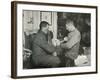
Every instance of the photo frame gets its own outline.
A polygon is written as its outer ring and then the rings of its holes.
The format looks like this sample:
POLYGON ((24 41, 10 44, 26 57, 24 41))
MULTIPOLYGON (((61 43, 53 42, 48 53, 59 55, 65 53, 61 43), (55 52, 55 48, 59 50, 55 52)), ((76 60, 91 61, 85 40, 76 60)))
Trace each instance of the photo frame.
MULTIPOLYGON (((71 75, 90 74, 97 73, 97 54, 97 34, 98 36, 97 27, 97 6, 85 5, 79 5, 65 4, 47 3, 34 2, 16 1, 12 1, 11 4, 11 77, 14 78, 25 78, 43 77, 58 76, 71 75), (37 34, 38 32, 41 21, 45 21, 48 22, 50 27, 49 30, 53 32, 53 36, 55 40, 56 39, 60 40, 64 39, 66 33, 67 35, 67 32, 65 30, 66 27, 65 22, 67 19, 69 22, 69 19, 74 21, 76 23, 75 26, 77 26, 78 29, 81 35, 80 42, 82 42, 82 45, 81 43, 83 52, 79 51, 81 54, 79 54, 77 58, 74 61, 75 65, 73 67, 69 66, 68 68, 66 65, 68 64, 64 63, 63 64, 64 66, 62 67, 45 67, 47 68, 35 67, 27 68, 29 62, 29 58, 31 54, 33 54, 32 50, 31 51, 29 47, 27 47, 34 43, 29 44, 28 41, 32 40, 33 42, 33 36, 30 37, 30 35, 37 34), (86 34, 82 34, 86 32, 90 32, 86 34), (89 65, 83 65, 88 63, 89 62, 89 65), (87 40, 86 43, 84 43, 85 41, 83 40, 87 40), (87 38, 84 38, 84 36, 87 36, 87 38), (83 53, 87 52, 84 55, 83 53), (84 64, 82 61, 84 61, 85 60, 84 64), (86 55, 91 54, 88 56, 86 55), (88 61, 89 58, 90 62, 88 61), (25 45, 26 43, 28 44, 26 45, 25 45)), ((43 61, 49 60, 49 58, 48 58, 45 60, 43 61)), ((60 48, 59 50, 58 48, 58 54, 59 52, 60 48)), ((34 49, 33 47, 31 48, 34 49)))

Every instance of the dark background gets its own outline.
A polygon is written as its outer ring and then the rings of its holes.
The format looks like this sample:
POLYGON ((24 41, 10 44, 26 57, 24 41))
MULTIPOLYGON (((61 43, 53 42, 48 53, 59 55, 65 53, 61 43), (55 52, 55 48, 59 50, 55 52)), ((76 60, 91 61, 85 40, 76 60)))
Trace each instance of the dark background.
POLYGON ((90 46, 91 42, 90 38, 91 40, 91 33, 90 35, 91 31, 91 14, 83 13, 70 13, 66 12, 68 13, 62 12, 58 12, 57 14, 58 18, 57 22, 58 28, 58 34, 57 38, 59 39, 63 39, 66 35, 67 37, 68 31, 66 31, 65 26, 65 24, 66 20, 70 19, 74 21, 74 24, 76 28, 80 31, 81 35, 81 44, 80 42, 81 46, 87 46, 85 47, 90 46))

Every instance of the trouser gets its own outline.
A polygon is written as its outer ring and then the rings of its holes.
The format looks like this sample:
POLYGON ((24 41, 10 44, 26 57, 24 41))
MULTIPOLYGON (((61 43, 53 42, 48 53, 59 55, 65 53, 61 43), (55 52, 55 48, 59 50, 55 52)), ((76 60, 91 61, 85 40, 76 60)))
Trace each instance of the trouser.
POLYGON ((66 67, 74 67, 75 65, 74 60, 70 59, 72 58, 66 57, 66 67))
POLYGON ((68 57, 63 54, 58 56, 60 57, 59 58, 61 62, 60 65, 60 67, 71 67, 75 66, 74 60, 68 57))
POLYGON ((40 55, 36 56, 38 55, 33 55, 32 58, 32 62, 34 66, 34 63, 37 68, 48 67, 58 67, 60 63, 60 59, 56 56, 48 55, 44 55, 40 56, 42 55, 38 56, 40 55))

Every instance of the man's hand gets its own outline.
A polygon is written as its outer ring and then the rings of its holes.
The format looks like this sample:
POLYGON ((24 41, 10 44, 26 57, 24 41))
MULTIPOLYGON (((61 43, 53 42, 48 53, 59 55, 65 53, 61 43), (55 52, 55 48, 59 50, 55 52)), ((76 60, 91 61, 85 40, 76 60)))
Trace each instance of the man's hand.
POLYGON ((56 39, 56 46, 60 46, 61 43, 60 40, 56 39))
POLYGON ((23 51, 23 60, 25 61, 29 58, 32 53, 32 51, 28 49, 24 48, 23 51))
POLYGON ((55 52, 54 51, 53 56, 57 56, 57 53, 55 52))
POLYGON ((56 46, 56 42, 55 39, 52 39, 52 43, 55 47, 56 46))
POLYGON ((64 41, 68 41, 68 37, 64 37, 64 41))
POLYGON ((68 37, 64 37, 64 39, 60 41, 60 44, 68 41, 68 37))
POLYGON ((60 41, 57 39, 53 39, 52 42, 54 46, 59 46, 60 45, 60 41))

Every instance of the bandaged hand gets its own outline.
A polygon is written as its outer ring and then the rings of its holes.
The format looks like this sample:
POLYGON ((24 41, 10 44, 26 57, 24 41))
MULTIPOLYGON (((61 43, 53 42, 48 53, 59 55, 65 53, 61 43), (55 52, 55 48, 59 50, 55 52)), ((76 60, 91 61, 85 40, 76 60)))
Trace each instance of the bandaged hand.
POLYGON ((63 43, 68 41, 68 37, 64 37, 64 39, 59 42, 62 43, 63 43))
POLYGON ((57 39, 53 39, 52 42, 54 46, 59 46, 61 42, 59 42, 61 41, 57 39))
POLYGON ((68 37, 64 37, 64 41, 68 41, 68 37))

